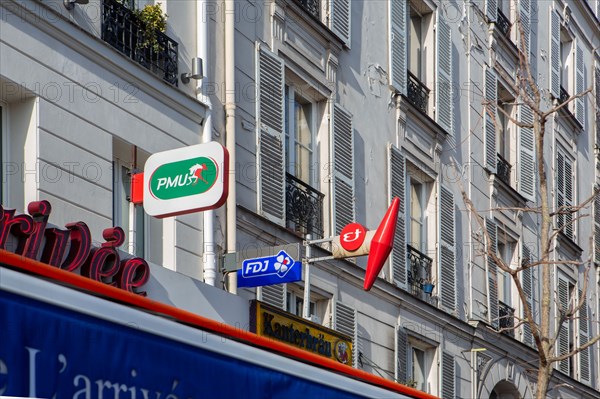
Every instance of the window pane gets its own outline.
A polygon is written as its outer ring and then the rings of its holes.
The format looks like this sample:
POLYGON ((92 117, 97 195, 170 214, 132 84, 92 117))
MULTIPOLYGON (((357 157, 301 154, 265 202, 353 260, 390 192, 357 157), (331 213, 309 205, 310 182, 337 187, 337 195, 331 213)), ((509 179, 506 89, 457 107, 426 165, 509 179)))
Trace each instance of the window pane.
POLYGON ((416 384, 416 388, 422 391, 424 391, 426 387, 425 386, 426 381, 425 370, 425 353, 421 350, 413 347, 412 354, 412 377, 416 384))
POLYGON ((295 175, 301 180, 309 184, 311 183, 310 174, 310 170, 312 162, 312 152, 313 140, 311 128, 312 122, 312 103, 307 103, 302 99, 296 96, 295 107, 295 159, 295 175))
POLYGON ((410 188, 410 196, 411 200, 410 205, 410 216, 411 220, 410 225, 411 230, 410 233, 410 245, 420 251, 421 251, 422 235, 423 212, 422 195, 422 184, 411 183, 410 188))
POLYGON ((410 17, 409 58, 409 69, 419 80, 423 81, 423 77, 421 73, 422 41, 422 20, 420 16, 410 17))

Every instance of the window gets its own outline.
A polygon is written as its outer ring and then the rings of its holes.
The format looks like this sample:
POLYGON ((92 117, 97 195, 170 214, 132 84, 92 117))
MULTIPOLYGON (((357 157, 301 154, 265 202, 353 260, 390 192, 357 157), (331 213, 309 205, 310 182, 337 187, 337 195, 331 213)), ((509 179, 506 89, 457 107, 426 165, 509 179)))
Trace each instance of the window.
POLYGON ((430 50, 433 46, 427 41, 432 40, 430 30, 430 26, 433 22, 433 11, 423 3, 415 1, 409 3, 408 38, 408 99, 419 109, 426 114, 430 108, 429 101, 430 88, 427 83, 432 81, 433 76, 429 75, 427 65, 433 58, 433 54, 430 50))
POLYGON ((312 185, 316 179, 314 175, 317 168, 314 167, 313 152, 314 134, 315 128, 314 124, 315 104, 306 99, 297 91, 295 87, 287 85, 286 88, 286 99, 285 122, 286 135, 285 152, 287 163, 287 172, 309 185, 312 185))
POLYGON ((408 235, 408 242, 416 249, 422 252, 426 251, 425 233, 426 229, 425 222, 425 210, 426 206, 425 195, 425 185, 410 178, 409 190, 410 190, 409 196, 408 211, 409 220, 410 220, 408 235))
POLYGON ((430 383, 431 385, 430 376, 436 348, 430 344, 413 337, 409 336, 408 341, 409 345, 408 370, 409 371, 408 380, 413 387, 421 391, 431 393, 430 383))
MULTIPOLYGON (((512 276, 498 267, 498 298, 499 302, 498 307, 498 325, 500 329, 509 329, 504 331, 507 335, 514 336, 514 331, 510 329, 514 327, 514 319, 515 311, 512 305, 512 276)), ((503 260, 506 265, 510 266, 513 262, 514 250, 516 247, 516 242, 509 240, 504 233, 499 231, 499 240, 497 246, 497 255, 503 260)))
POLYGON ((560 101, 562 102, 566 100, 570 95, 576 93, 573 89, 573 83, 574 77, 573 64, 574 52, 573 41, 566 30, 561 27, 560 34, 560 57, 561 65, 560 78, 561 88, 560 101))
MULTIPOLYGON (((562 313, 570 311, 572 303, 573 293, 576 285, 567 277, 563 273, 558 273, 557 297, 557 310, 556 319, 559 320, 562 313)), ((557 349, 558 355, 569 353, 574 348, 575 338, 574 329, 575 317, 569 317, 561 325, 556 327, 559 329, 557 349)), ((574 378, 575 370, 573 356, 559 362, 558 367, 560 371, 574 378)))
POLYGON ((556 167, 556 210, 560 212, 557 216, 557 228, 562 229, 562 233, 571 240, 576 240, 576 229, 575 214, 571 212, 571 208, 575 202, 575 189, 574 184, 576 181, 574 160, 569 156, 565 150, 561 148, 557 149, 556 167))
POLYGON ((496 139, 496 146, 498 154, 498 158, 496 168, 496 174, 499 179, 510 186, 512 181, 512 165, 515 164, 516 153, 515 148, 512 148, 517 139, 515 126, 510 119, 515 117, 514 112, 515 108, 514 104, 515 100, 505 88, 499 84, 498 87, 497 114, 496 139))
MULTIPOLYGON (((309 312, 310 314, 309 319, 317 324, 321 324, 326 318, 327 313, 329 310, 329 295, 325 294, 315 287, 311 285, 309 312)), ((286 295, 286 311, 299 317, 303 317, 304 301, 304 291, 303 287, 291 284, 287 284, 286 295)))

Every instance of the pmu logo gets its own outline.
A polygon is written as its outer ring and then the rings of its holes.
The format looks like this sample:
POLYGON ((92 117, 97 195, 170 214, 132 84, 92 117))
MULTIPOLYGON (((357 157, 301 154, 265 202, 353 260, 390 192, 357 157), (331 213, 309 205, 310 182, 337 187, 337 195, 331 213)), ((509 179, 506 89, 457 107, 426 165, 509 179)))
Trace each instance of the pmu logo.
POLYGON ((150 192, 156 199, 166 200, 201 194, 206 192, 211 189, 217 180, 218 176, 218 167, 216 163, 212 158, 204 157, 199 157, 165 164, 156 169, 150 179, 150 192))

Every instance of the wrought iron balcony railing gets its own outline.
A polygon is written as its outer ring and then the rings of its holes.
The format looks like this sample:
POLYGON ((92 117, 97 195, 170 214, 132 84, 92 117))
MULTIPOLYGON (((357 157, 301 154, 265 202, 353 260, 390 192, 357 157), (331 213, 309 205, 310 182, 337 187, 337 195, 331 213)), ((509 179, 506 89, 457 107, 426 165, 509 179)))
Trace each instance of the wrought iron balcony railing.
POLYGON ((290 174, 286 174, 286 218, 288 227, 292 228, 297 232, 304 234, 312 234, 312 238, 322 238, 324 233, 323 228, 323 201, 324 195, 297 178, 290 174))
POLYGON ((296 0, 296 1, 303 9, 314 17, 318 20, 320 20, 320 0, 296 0))
POLYGON ((128 8, 116 0, 103 0, 101 35, 102 39, 120 52, 152 72, 170 84, 177 86, 178 82, 178 43, 159 31, 154 31, 154 38, 147 32, 145 24, 128 8))
POLYGON ((496 25, 497 27, 504 37, 509 38, 512 25, 509 19, 504 14, 499 8, 497 11, 497 18, 496 25))
POLYGON ((407 97, 409 101, 423 113, 427 114, 430 90, 413 74, 409 71, 407 71, 407 97))
POLYGON ((508 335, 514 337, 514 321, 514 316, 515 310, 502 302, 499 302, 499 321, 498 325, 500 329, 509 329, 503 332, 508 335))
POLYGON ((423 290, 423 285, 428 282, 432 281, 431 268, 432 270, 432 259, 410 245, 407 244, 408 275, 408 284, 413 295, 420 297, 423 290))
MULTIPOLYGON (((562 85, 560 88, 560 91, 559 104, 563 104, 565 102, 569 99, 570 95, 567 91, 562 85)), ((568 110, 566 107, 562 109, 568 110)))
POLYGON ((511 184, 511 170, 512 166, 499 154, 497 154, 497 159, 496 176, 505 183, 510 186, 511 184))

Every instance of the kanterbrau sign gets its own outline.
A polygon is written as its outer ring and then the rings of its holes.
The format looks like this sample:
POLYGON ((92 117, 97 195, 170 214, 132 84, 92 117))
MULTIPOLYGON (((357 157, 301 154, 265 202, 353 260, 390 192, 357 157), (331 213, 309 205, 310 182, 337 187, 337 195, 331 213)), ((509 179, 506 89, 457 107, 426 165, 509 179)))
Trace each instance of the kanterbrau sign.
POLYGON ((144 209, 149 215, 160 218, 216 208, 222 205, 227 197, 228 176, 229 172, 228 163, 228 151, 217 142, 212 142, 159 153, 152 155, 146 163, 144 170, 144 192, 143 197, 144 209))
POLYGON ((251 331, 261 336, 272 338, 299 348, 331 359, 350 366, 353 364, 352 353, 352 339, 338 332, 283 311, 277 308, 258 301, 251 301, 250 322, 251 331))

